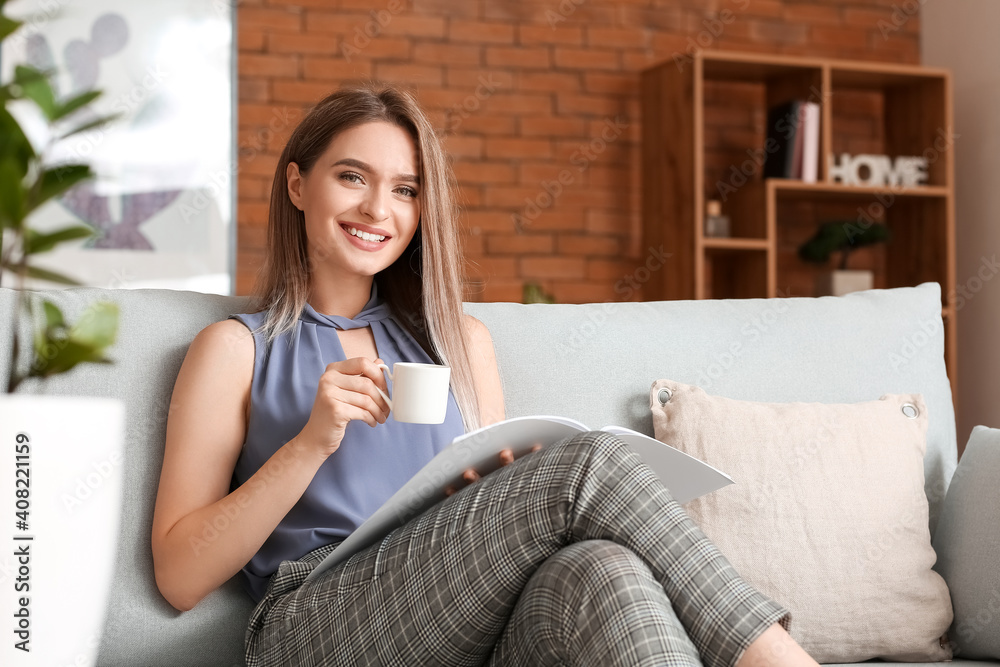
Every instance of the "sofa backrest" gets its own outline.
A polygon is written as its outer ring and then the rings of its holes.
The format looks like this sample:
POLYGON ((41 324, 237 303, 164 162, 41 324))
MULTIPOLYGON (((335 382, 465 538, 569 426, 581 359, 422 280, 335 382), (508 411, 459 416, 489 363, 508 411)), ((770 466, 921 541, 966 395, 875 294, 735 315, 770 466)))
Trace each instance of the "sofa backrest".
MULTIPOLYGON (((568 415, 594 428, 616 423, 653 435, 648 393, 654 380, 665 378, 698 385, 711 394, 756 401, 856 402, 876 399, 884 393, 922 392, 930 419, 925 467, 932 528, 956 463, 956 430, 950 388, 944 365, 940 286, 933 282, 914 287, 867 291, 842 297, 610 303, 580 305, 492 303, 465 303, 466 312, 485 322, 492 334, 503 384, 508 417, 538 414, 568 415)), ((112 350, 115 365, 87 365, 42 384, 26 381, 21 392, 118 397, 125 402, 127 418, 123 515, 115 581, 100 650, 99 665, 242 665, 243 636, 252 604, 234 577, 188 612, 177 612, 163 599, 155 585, 150 544, 151 523, 164 446, 166 417, 174 381, 191 339, 205 326, 247 309, 248 299, 160 289, 118 290, 76 288, 45 293, 72 323, 95 300, 113 301, 121 307, 119 338, 112 350)), ((6 378, 15 292, 0 287, 0 376, 6 378)))
POLYGON ((939 283, 929 282, 918 286, 859 292, 840 297, 700 300, 579 304, 468 303, 464 310, 484 322, 492 333, 503 383, 507 417, 546 413, 572 417, 596 429, 615 423, 653 436, 649 392, 653 381, 666 378, 700 387, 710 394, 749 401, 847 403, 874 400, 887 393, 923 393, 929 420, 925 475, 932 534, 946 489, 957 464, 955 413, 944 360, 944 334, 939 283))

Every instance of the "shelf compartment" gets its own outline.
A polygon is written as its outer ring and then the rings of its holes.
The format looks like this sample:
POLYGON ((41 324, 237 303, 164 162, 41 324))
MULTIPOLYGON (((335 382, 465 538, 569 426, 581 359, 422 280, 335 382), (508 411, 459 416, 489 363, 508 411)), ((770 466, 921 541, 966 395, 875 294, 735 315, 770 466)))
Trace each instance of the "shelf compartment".
POLYGON ((706 247, 703 266, 705 298, 766 298, 772 289, 769 287, 768 254, 766 250, 758 249, 716 248, 706 247))
POLYGON ((705 248, 710 249, 753 250, 767 250, 771 244, 767 239, 757 238, 717 237, 703 237, 702 243, 705 248))
POLYGON ((829 154, 839 159, 840 154, 882 154, 894 159, 901 156, 924 156, 928 159, 927 184, 934 186, 946 186, 953 150, 951 111, 947 104, 941 104, 950 97, 950 78, 946 72, 935 70, 919 73, 904 69, 881 72, 858 69, 846 69, 834 66, 830 69, 831 91, 829 102, 832 133, 829 154))
POLYGON ((866 198, 877 202, 877 196, 886 195, 903 198, 917 197, 922 198, 946 198, 950 193, 948 188, 943 186, 901 187, 873 186, 850 186, 837 183, 806 183, 802 181, 786 179, 766 179, 767 187, 774 190, 782 197, 815 200, 820 198, 827 199, 866 198))

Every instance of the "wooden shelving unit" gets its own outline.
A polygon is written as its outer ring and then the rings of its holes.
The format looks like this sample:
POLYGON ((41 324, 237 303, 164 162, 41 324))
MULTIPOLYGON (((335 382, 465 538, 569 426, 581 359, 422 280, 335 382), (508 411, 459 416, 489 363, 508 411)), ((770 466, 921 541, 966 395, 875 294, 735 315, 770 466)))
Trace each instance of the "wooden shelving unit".
POLYGON ((876 288, 900 287, 936 280, 942 287, 946 368, 956 397, 956 327, 954 307, 947 301, 955 288, 954 201, 952 130, 952 84, 948 70, 904 65, 703 50, 681 69, 671 59, 642 73, 643 155, 643 230, 645 243, 674 253, 670 263, 643 287, 649 300, 815 296, 816 278, 831 268, 804 264, 796 255, 797 248, 827 219, 861 219, 862 215, 889 226, 891 242, 852 252, 851 263, 874 271, 876 288), (765 152, 767 109, 792 99, 813 100, 821 105, 820 159, 818 183, 763 178, 759 158, 765 152), (844 154, 927 155, 929 163, 927 185, 912 188, 848 186, 831 181, 827 156, 844 154), (719 199, 731 222, 731 238, 705 237, 704 214, 707 199, 719 199))

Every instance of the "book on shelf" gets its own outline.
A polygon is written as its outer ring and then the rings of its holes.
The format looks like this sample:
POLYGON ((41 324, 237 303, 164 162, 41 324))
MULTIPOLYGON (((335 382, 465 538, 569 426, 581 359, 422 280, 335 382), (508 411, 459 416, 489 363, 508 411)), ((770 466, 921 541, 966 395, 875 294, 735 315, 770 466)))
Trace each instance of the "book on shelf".
MULTIPOLYGON (((435 456, 377 510, 345 539, 311 572, 306 581, 312 579, 386 536, 394 529, 446 498, 445 488, 450 485, 457 489, 463 487, 462 474, 470 467, 485 476, 500 467, 499 452, 509 448, 516 459, 530 452, 535 445, 546 447, 561 440, 592 429, 580 422, 569 418, 547 415, 510 418, 459 436, 435 456)), ((684 503, 733 483, 732 477, 702 461, 646 435, 624 427, 609 425, 597 430, 613 434, 625 442, 653 471, 670 491, 676 502, 684 503)))
POLYGON ((809 183, 817 182, 818 174, 820 131, 820 107, 818 103, 799 100, 791 100, 771 108, 768 112, 766 154, 764 169, 764 178, 780 178, 799 179, 809 183))

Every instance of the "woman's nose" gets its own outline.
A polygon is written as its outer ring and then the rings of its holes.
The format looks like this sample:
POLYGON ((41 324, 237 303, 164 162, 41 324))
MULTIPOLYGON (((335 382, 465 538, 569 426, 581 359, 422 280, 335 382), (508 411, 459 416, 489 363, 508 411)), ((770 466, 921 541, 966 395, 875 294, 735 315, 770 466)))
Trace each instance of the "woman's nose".
POLYGON ((368 190, 360 206, 360 212, 373 220, 377 221, 384 220, 388 215, 388 210, 387 195, 381 188, 375 187, 368 190))

